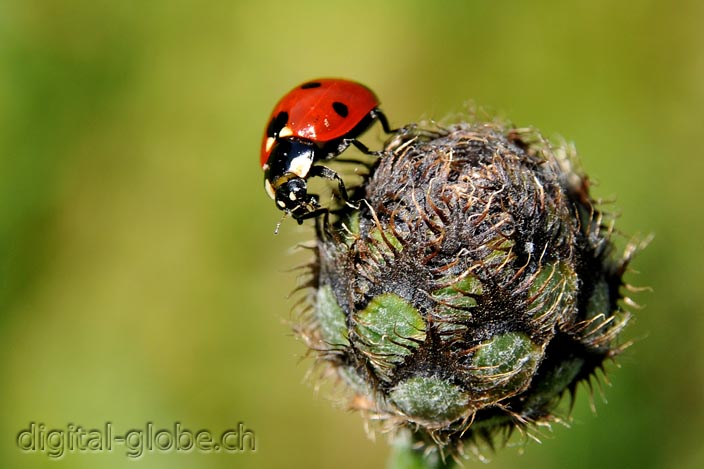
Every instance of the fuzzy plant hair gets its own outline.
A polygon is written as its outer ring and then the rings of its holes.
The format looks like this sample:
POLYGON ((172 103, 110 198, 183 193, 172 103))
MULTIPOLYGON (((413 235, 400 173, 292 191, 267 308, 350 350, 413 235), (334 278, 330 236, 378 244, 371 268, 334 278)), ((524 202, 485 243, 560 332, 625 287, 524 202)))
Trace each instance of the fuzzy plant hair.
POLYGON ((406 126, 392 139, 355 192, 355 203, 342 205, 334 213, 317 221, 315 259, 309 269, 307 305, 297 316, 296 332, 303 338, 327 376, 333 376, 349 390, 349 406, 360 410, 383 429, 404 437, 417 456, 444 464, 469 452, 479 453, 479 441, 490 442, 517 429, 529 433, 534 426, 557 420, 556 406, 564 394, 574 395, 578 383, 590 381, 607 360, 616 356, 629 344, 618 337, 630 317, 623 278, 636 247, 632 242, 619 252, 612 241, 614 217, 603 212, 589 194, 589 180, 578 171, 572 146, 550 144, 535 130, 510 128, 496 123, 461 123, 443 126, 432 124, 406 126))

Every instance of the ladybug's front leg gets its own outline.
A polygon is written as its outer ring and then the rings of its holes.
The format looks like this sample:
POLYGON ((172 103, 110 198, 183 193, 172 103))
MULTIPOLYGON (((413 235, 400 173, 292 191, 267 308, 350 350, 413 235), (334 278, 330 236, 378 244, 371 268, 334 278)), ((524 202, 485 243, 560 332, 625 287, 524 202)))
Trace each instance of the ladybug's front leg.
POLYGON ((349 198, 345 187, 344 182, 340 176, 333 170, 325 166, 319 165, 315 165, 310 168, 309 177, 314 176, 322 177, 327 179, 337 181, 341 198, 346 202, 348 202, 349 198))
POLYGON ((359 140, 350 138, 340 140, 337 149, 337 154, 341 153, 345 150, 351 145, 355 146, 359 150, 363 153, 369 155, 379 157, 384 155, 384 151, 375 151, 371 150, 359 140))
POLYGON ((300 226, 304 222, 302 221, 312 218, 316 218, 323 214, 327 217, 329 210, 326 208, 318 208, 318 209, 311 211, 305 213, 300 215, 296 214, 292 214, 293 218, 297 221, 300 226))

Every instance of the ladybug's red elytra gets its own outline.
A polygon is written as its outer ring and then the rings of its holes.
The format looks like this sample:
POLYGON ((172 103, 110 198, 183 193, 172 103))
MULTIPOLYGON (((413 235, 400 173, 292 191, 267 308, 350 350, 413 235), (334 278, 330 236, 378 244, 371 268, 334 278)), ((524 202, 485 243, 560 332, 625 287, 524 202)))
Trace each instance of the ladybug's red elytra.
POLYGON ((379 100, 371 90, 361 84, 344 79, 327 78, 308 81, 293 89, 280 100, 273 110, 263 138, 261 150, 261 164, 265 174, 265 189, 280 209, 302 223, 303 219, 315 216, 322 211, 316 196, 307 192, 307 178, 315 176, 337 181, 341 198, 347 200, 347 195, 343 181, 337 173, 328 167, 314 163, 331 159, 343 152, 349 145, 353 145, 366 154, 379 155, 383 153, 370 150, 356 138, 378 120, 387 134, 392 132, 385 116, 378 108, 379 100))

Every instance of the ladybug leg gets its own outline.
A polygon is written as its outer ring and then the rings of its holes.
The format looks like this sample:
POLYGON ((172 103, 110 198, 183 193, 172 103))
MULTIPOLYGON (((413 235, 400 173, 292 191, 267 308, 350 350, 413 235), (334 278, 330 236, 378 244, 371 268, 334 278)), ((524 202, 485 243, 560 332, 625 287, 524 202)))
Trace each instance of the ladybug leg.
POLYGON ((384 132, 388 134, 396 132, 401 129, 391 129, 387 119, 384 113, 379 109, 373 109, 370 113, 370 117, 373 119, 377 119, 381 124, 384 132))
POLYGON ((351 145, 355 146, 358 149, 363 153, 368 155, 375 156, 379 157, 384 155, 384 151, 371 151, 368 147, 358 140, 354 139, 342 139, 337 147, 340 154, 344 150, 351 145))
POLYGON ((320 215, 328 212, 328 209, 319 205, 318 200, 318 196, 315 194, 307 194, 305 201, 300 207, 303 210, 295 210, 288 212, 298 223, 299 225, 303 223, 304 220, 312 218, 316 218, 320 215))
POLYGON ((322 177, 326 179, 333 180, 337 182, 341 198, 346 202, 348 202, 349 198, 345 187, 344 182, 340 176, 333 170, 325 166, 319 165, 313 165, 309 173, 309 177, 314 176, 322 177))
POLYGON ((312 218, 316 218, 324 214, 327 220, 329 210, 326 208, 321 208, 299 215, 293 216, 300 226, 304 220, 312 218))

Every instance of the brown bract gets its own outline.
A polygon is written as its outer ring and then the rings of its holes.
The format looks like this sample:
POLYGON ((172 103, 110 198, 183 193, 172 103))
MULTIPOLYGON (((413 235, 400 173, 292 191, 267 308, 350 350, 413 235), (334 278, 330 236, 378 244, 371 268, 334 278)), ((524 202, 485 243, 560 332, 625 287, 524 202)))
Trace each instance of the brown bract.
POLYGON ((625 346, 617 337, 631 316, 624 308, 622 277, 635 249, 630 243, 625 252, 616 252, 611 239, 614 218, 603 213, 590 195, 587 178, 575 170, 574 151, 567 145, 553 146, 532 129, 508 129, 497 124, 458 124, 445 127, 426 125, 404 127, 388 144, 386 155, 380 158, 356 192, 356 206, 345 205, 327 219, 318 219, 316 261, 311 267, 310 307, 301 314, 297 329, 316 355, 318 361, 350 389, 354 402, 386 429, 412 431, 418 441, 457 455, 467 443, 481 438, 491 441, 498 432, 552 421, 561 396, 589 378, 625 346))

